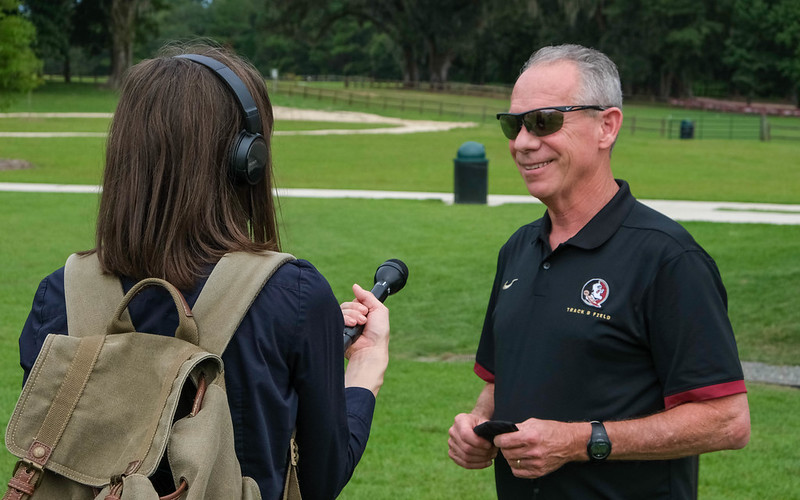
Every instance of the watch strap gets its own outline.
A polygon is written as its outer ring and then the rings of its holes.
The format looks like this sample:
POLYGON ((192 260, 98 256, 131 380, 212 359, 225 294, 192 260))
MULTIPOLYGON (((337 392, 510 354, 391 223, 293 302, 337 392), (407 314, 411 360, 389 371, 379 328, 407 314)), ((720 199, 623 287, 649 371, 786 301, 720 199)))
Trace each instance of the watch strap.
POLYGON ((610 455, 612 446, 603 423, 598 421, 591 421, 592 431, 588 444, 587 442, 587 453, 590 461, 596 462, 605 460, 610 455))

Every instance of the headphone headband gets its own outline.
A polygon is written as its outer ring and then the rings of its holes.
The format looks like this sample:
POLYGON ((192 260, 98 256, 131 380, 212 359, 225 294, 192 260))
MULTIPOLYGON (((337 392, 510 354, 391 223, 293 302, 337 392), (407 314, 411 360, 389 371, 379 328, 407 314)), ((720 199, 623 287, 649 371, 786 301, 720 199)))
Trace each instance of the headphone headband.
POLYGON ((243 113, 245 130, 252 134, 262 134, 262 127, 260 116, 255 101, 242 80, 228 67, 222 63, 210 57, 197 54, 182 54, 174 57, 191 60, 209 68, 230 88, 237 98, 237 101, 243 113))
POLYGON ((231 147, 228 160, 229 166, 229 176, 237 183, 255 185, 259 183, 265 176, 269 160, 269 149, 263 136, 261 119, 254 99, 244 83, 229 67, 214 58, 197 54, 183 54, 174 57, 190 60, 206 67, 213 71, 226 85, 233 93, 244 117, 244 129, 240 131, 231 147))

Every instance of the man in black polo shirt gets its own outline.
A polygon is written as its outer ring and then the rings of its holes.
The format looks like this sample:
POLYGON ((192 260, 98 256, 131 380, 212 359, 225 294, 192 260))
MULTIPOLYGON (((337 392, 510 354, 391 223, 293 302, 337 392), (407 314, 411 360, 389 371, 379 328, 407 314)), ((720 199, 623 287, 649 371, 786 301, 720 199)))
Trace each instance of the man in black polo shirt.
POLYGON ((726 295, 716 264, 679 224, 635 201, 626 182, 614 179, 610 165, 611 151, 622 123, 620 81, 615 65, 601 52, 574 45, 541 48, 525 65, 511 95, 510 112, 498 114, 511 154, 530 193, 544 202, 548 209, 542 218, 519 229, 501 249, 474 370, 487 383, 471 413, 458 415, 450 431, 450 457, 459 465, 469 469, 486 468, 493 462, 499 499, 676 499, 697 497, 697 457, 700 453, 745 447, 750 434, 749 407, 733 332, 727 316, 726 295), (486 421, 514 423, 517 429, 484 439, 472 429, 486 421))

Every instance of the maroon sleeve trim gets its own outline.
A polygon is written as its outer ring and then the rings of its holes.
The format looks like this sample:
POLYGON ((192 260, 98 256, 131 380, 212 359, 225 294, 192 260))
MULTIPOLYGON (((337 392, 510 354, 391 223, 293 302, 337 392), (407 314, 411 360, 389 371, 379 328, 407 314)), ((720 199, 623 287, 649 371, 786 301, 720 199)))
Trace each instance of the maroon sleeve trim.
POLYGON ((495 378, 494 374, 490 372, 476 362, 474 365, 474 372, 482 379, 488 383, 495 383, 495 378))
POLYGON ((736 381, 703 387, 665 397, 664 401, 665 409, 669 409, 684 403, 703 401, 746 392, 745 384, 743 380, 736 381))

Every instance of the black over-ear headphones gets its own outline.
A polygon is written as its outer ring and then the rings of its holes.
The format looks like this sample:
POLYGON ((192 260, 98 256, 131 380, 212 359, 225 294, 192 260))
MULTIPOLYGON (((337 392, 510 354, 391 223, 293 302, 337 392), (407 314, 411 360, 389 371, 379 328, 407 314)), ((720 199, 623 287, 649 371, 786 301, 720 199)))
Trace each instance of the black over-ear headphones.
POLYGON ((269 158, 269 150, 262 134, 262 126, 260 116, 255 101, 244 83, 229 67, 213 58, 196 54, 182 54, 174 57, 191 60, 209 68, 219 77, 234 94, 244 116, 244 128, 240 131, 233 144, 229 154, 229 168, 230 176, 238 183, 255 185, 264 177, 269 158))

